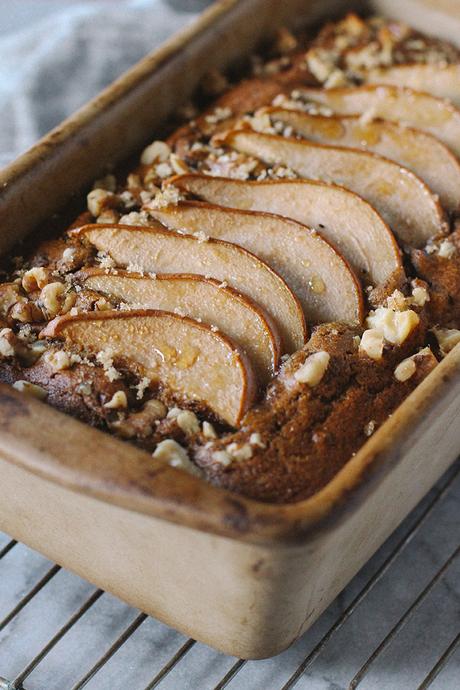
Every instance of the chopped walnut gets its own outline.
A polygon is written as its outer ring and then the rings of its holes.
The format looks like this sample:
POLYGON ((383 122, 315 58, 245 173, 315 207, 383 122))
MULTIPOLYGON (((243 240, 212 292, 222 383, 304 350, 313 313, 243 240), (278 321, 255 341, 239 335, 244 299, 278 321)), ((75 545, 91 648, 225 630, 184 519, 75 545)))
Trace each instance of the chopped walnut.
POLYGON ((227 107, 224 108, 220 107, 216 107, 212 113, 205 116, 205 121, 209 124, 216 124, 225 120, 232 116, 232 110, 227 107))
POLYGON ((253 449, 249 443, 247 443, 240 445, 236 443, 231 443, 226 447, 226 451, 230 458, 238 462, 250 459, 253 455, 253 449))
POLYGON ((53 318, 59 314, 65 314, 72 308, 76 300, 76 292, 69 292, 65 284, 58 282, 54 282, 46 284, 41 291, 39 301, 46 311, 49 318, 53 318))
POLYGON ((167 463, 173 467, 184 470, 191 474, 200 476, 201 474, 200 470, 192 463, 185 448, 172 439, 166 439, 159 443, 153 454, 154 458, 167 463))
POLYGON ((106 299, 103 297, 99 298, 94 304, 95 309, 98 311, 105 311, 113 309, 113 305, 106 299))
POLYGON ((264 111, 265 110, 261 109, 256 111, 253 116, 247 116, 245 120, 251 127, 254 130, 258 132, 271 134, 275 134, 276 132, 271 120, 269 113, 264 111))
POLYGON ((414 285, 412 292, 412 303, 416 306, 421 308, 430 300, 430 296, 426 287, 417 285, 414 285))
POLYGON ((375 420, 371 420, 365 425, 364 430, 364 434, 368 437, 370 437, 374 432, 376 424, 375 420))
POLYGON ((72 363, 71 358, 68 353, 63 350, 59 350, 55 351, 51 351, 47 352, 44 356, 45 361, 47 362, 54 371, 59 371, 67 369, 71 367, 72 363))
POLYGON ((21 300, 26 300, 20 293, 20 289, 17 284, 9 283, 5 283, 2 285, 0 285, 0 314, 3 316, 7 316, 8 313, 12 306, 21 300))
POLYGON ((365 354, 372 359, 377 361, 382 359, 383 353, 384 341, 382 333, 376 329, 369 329, 363 332, 359 345, 359 351, 365 354))
POLYGON ((444 356, 450 352, 460 341, 460 330, 456 329, 439 328, 437 327, 432 329, 437 339, 441 353, 444 356))
POLYGON ((190 172, 190 168, 178 155, 173 153, 170 157, 170 164, 173 171, 177 174, 184 174, 190 172))
POLYGON ((149 226, 149 220, 147 214, 144 212, 137 212, 133 211, 128 214, 121 216, 119 220, 120 224, 130 225, 134 225, 149 226))
POLYGON ((198 419, 193 412, 188 410, 184 410, 179 413, 176 418, 176 422, 180 429, 187 435, 192 435, 200 432, 200 428, 198 419))
POLYGON ((111 208, 117 203, 117 197, 112 192, 102 189, 93 189, 87 196, 87 207, 90 213, 96 218, 106 209, 111 208))
POLYGON ((42 288, 50 282, 51 271, 42 267, 33 267, 24 273, 22 280, 22 286, 26 292, 30 293, 42 288))
POLYGON ((210 439, 215 439, 217 438, 217 434, 213 426, 210 422, 206 421, 204 421, 202 425, 202 432, 204 437, 210 439))
POLYGON ((330 74, 324 83, 324 88, 328 89, 340 87, 344 86, 349 83, 345 73, 341 69, 335 68, 330 74))
POLYGON ((77 252, 77 251, 75 247, 67 247, 63 252, 62 257, 62 261, 65 263, 72 263, 74 259, 77 252))
POLYGON ((140 411, 130 413, 125 419, 115 421, 111 424, 111 428, 117 431, 118 434, 124 438, 146 438, 152 434, 155 428, 156 422, 165 418, 168 410, 162 401, 156 399, 152 399, 147 401, 140 411))
POLYGON ((163 419, 167 414, 167 408, 165 404, 161 401, 157 399, 149 399, 145 404, 143 408, 142 412, 148 413, 151 418, 158 419, 163 419))
POLYGON ((0 331, 0 357, 6 358, 15 356, 14 339, 14 334, 11 328, 5 328, 0 331))
POLYGON ((140 161, 144 165, 150 165, 156 162, 162 162, 167 161, 171 153, 171 149, 166 142, 157 140, 155 141, 145 148, 141 155, 140 161))
POLYGON ((266 448, 266 444, 262 441, 261 433, 255 432, 250 435, 249 443, 253 446, 257 446, 261 448, 266 448))
POLYGON ((452 258, 456 251, 455 245, 449 240, 443 240, 439 246, 438 255, 443 258, 450 259, 452 258))
POLYGON ((330 355, 324 351, 319 351, 309 356, 304 363, 294 374, 294 379, 300 383, 305 383, 312 387, 314 387, 320 383, 328 367, 330 359, 330 355))
POLYGON ((171 165, 167 162, 163 162, 156 165, 154 169, 156 176, 161 179, 165 179, 169 177, 173 174, 173 169, 171 165))
POLYGON ((166 207, 170 205, 177 205, 181 198, 181 191, 172 185, 167 185, 161 192, 157 193, 153 200, 149 202, 146 206, 146 208, 157 209, 166 207))
POLYGON ((419 323, 420 319, 414 310, 398 311, 383 307, 379 307, 373 312, 371 312, 366 321, 366 325, 371 329, 377 329, 389 343, 396 345, 400 345, 405 341, 412 331, 419 323))
POLYGON ((182 409, 177 407, 172 407, 167 413, 167 418, 170 419, 177 419, 178 415, 182 412, 182 409))
POLYGON ((377 41, 373 41, 363 46, 350 50, 345 56, 345 61, 347 66, 352 72, 360 74, 362 72, 381 66, 391 64, 392 47, 387 43, 384 50, 377 41))
POLYGON ((247 180, 260 164, 258 160, 249 156, 232 151, 228 153, 217 155, 210 155, 206 161, 206 164, 210 175, 228 177, 234 179, 247 180))
POLYGON ((19 380, 12 384, 12 387, 19 391, 27 394, 42 400, 46 398, 48 394, 46 390, 39 386, 31 383, 25 380, 19 380))
POLYGON ((403 311, 407 309, 408 302, 403 294, 400 290, 396 289, 387 299, 386 303, 387 303, 388 308, 392 309, 395 311, 403 311))
POLYGON ((224 467, 229 466, 232 462, 232 458, 228 452, 224 450, 217 450, 219 451, 214 451, 212 454, 212 459, 219 464, 223 465, 224 467))
POLYGON ((416 370, 416 364, 413 358, 409 357, 401 361, 396 367, 394 373, 395 377, 398 381, 403 382, 411 378, 415 374, 416 370))
POLYGON ((42 321, 44 317, 43 313, 37 304, 31 301, 20 301, 12 306, 9 314, 12 319, 24 323, 42 321))
POLYGON ((128 406, 128 402, 127 397, 125 392, 121 390, 115 392, 110 401, 104 404, 104 408, 111 409, 126 409, 128 406))
POLYGON ((127 177, 126 183, 129 190, 135 190, 141 187, 141 180, 139 175, 134 173, 130 173, 127 177))
POLYGON ((325 82, 330 76, 336 68, 336 63, 337 55, 336 51, 328 50, 324 48, 314 47, 315 48, 310 48, 306 54, 306 62, 309 69, 319 82, 325 82))

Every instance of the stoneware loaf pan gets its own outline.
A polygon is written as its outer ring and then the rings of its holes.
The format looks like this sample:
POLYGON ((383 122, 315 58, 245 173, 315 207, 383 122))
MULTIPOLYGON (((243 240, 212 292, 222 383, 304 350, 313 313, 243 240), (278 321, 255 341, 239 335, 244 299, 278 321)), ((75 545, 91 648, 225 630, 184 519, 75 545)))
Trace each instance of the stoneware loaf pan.
MULTIPOLYGON (((460 347, 455 348, 325 488, 308 500, 285 506, 268 505, 238 497, 152 459, 150 455, 79 422, 2 384, 0 388, 0 529, 81 576, 188 635, 237 657, 260 658, 275 655, 301 636, 425 494, 455 458, 460 447, 460 347)), ((226 67, 251 51, 278 26, 312 24, 350 9, 350 3, 328 0, 220 0, 193 25, 145 59, 0 174, 0 251, 6 254, 23 235, 40 233, 41 224, 81 194, 107 167, 129 157, 154 138, 155 130, 191 93, 210 67, 226 67)), ((450 39, 460 36, 458 19, 441 15, 434 2, 387 2, 373 3, 373 8, 450 39)))

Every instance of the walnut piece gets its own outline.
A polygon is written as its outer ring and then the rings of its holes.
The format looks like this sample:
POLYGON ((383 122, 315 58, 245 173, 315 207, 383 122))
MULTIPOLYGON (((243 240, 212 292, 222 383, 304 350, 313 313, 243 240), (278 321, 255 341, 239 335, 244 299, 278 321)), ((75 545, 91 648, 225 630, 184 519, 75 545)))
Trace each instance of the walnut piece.
POLYGON ((167 463, 173 467, 184 470, 193 475, 201 476, 200 470, 193 464, 189 458, 186 450, 182 446, 172 439, 166 439, 159 443, 153 454, 154 458, 167 463))
POLYGON ((409 357, 401 361, 396 367, 394 373, 395 378, 399 381, 403 382, 411 378, 415 374, 416 370, 416 364, 413 358, 409 357))
POLYGON ((300 383, 305 383, 312 387, 318 385, 325 373, 329 364, 330 356, 326 351, 319 351, 309 356, 304 363, 294 374, 294 379, 300 383))
POLYGON ((126 393, 120 390, 115 392, 110 401, 104 404, 104 408, 111 409, 125 409, 128 407, 128 403, 126 393))
POLYGON ((50 271, 42 267, 33 267, 24 273, 22 280, 22 286, 26 292, 30 293, 42 288, 50 282, 50 271))
POLYGON ((193 412, 188 410, 186 410, 179 412, 176 418, 177 424, 182 431, 187 435, 192 435, 200 432, 200 428, 198 419, 193 412))
POLYGON ((171 153, 171 149, 166 143, 162 141, 156 140, 144 149, 142 153, 140 158, 140 162, 144 165, 150 165, 156 162, 163 162, 167 161, 171 153))
POLYGON ((49 283, 42 288, 39 300, 50 318, 52 318, 58 315, 67 313, 73 306, 76 300, 76 293, 72 292, 69 292, 65 284, 58 282, 52 282, 54 283, 49 283))
POLYGON ((68 353, 63 350, 48 351, 44 356, 45 360, 54 371, 61 371, 70 368, 72 364, 71 358, 68 353))
POLYGON ((12 384, 12 387, 19 391, 27 394, 42 400, 46 398, 48 394, 46 390, 39 386, 31 383, 25 380, 19 380, 12 384))
POLYGON ((217 434, 213 426, 210 422, 206 421, 204 421, 202 425, 202 432, 204 437, 210 439, 215 439, 217 438, 217 434))
POLYGON ((419 323, 420 319, 416 312, 410 309, 403 311, 395 311, 392 309, 384 307, 378 307, 375 311, 371 312, 366 320, 366 325, 371 329, 375 329, 381 333, 386 341, 395 345, 400 345, 405 341, 412 331, 419 323))
POLYGON ((365 354, 373 360, 378 361, 382 358, 383 354, 384 340, 382 333, 376 329, 369 329, 363 332, 359 345, 359 352, 365 354))
POLYGON ((441 352, 444 356, 450 352, 460 341, 460 330, 456 329, 438 328, 434 328, 433 331, 438 341, 439 347, 441 352))
POLYGON ((113 207, 117 201, 117 197, 112 192, 102 189, 93 189, 87 196, 87 207, 90 213, 96 218, 101 214, 104 209, 113 207))

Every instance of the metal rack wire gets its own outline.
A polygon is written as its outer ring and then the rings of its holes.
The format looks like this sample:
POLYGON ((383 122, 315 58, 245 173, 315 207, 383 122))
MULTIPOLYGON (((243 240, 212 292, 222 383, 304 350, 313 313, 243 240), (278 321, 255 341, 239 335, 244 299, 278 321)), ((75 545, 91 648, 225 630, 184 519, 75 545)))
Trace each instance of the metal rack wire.
POLYGON ((272 660, 253 662, 227 657, 164 626, 49 562, 15 541, 0 540, 0 676, 0 690, 151 690, 155 688, 181 690, 249 690, 263 688, 271 690, 300 690, 313 687, 356 688, 386 687, 390 688, 448 690, 460 687, 460 589, 460 524, 457 516, 460 497, 460 459, 356 577, 310 631, 289 650, 272 660), (13 577, 21 580, 20 592, 7 592, 13 577), (94 630, 103 627, 95 637, 94 630))

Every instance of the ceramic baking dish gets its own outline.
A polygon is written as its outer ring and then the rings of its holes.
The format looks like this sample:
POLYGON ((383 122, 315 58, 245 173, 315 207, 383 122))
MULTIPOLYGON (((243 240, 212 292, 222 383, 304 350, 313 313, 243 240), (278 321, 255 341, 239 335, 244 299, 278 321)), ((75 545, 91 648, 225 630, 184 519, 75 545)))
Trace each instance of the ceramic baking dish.
MULTIPOLYGON (((277 654, 302 635, 454 460, 460 447, 460 348, 456 347, 326 487, 310 499, 286 507, 263 504, 217 489, 185 473, 159 464, 146 453, 87 426, 5 385, 0 385, 0 528, 62 565, 170 625, 229 654, 253 659, 277 654)), ((138 65, 1 174, 0 250, 7 253, 22 234, 39 233, 40 223, 60 209, 104 170, 106 164, 121 161, 152 139, 153 131, 190 94, 209 67, 230 65, 281 24, 311 23, 349 8, 349 3, 301 0, 221 0, 205 13, 195 26, 178 35, 138 65)), ((432 27, 432 9, 413 17, 420 29, 432 27)), ((452 21, 440 18, 437 31, 452 39, 452 21)), ((406 4, 396 2, 391 15, 408 19, 406 4)))

